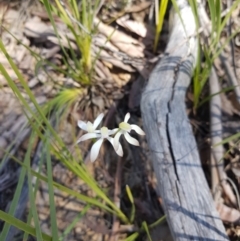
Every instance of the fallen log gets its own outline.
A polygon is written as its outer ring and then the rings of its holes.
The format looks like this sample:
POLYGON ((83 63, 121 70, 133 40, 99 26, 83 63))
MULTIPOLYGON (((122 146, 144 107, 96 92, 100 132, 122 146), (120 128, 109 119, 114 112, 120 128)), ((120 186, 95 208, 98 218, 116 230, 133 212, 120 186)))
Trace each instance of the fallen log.
POLYGON ((173 25, 169 41, 164 56, 154 69, 150 77, 147 85, 142 94, 141 105, 141 109, 144 127, 153 163, 154 170, 157 180, 157 190, 163 201, 163 206, 172 235, 175 240, 228 240, 225 230, 216 208, 202 169, 197 146, 186 112, 185 101, 185 95, 191 79, 192 73, 196 63, 197 49, 197 41, 195 36, 196 30, 195 20, 188 2, 184 0, 177 0, 178 7, 180 11, 181 19, 178 13, 173 14, 173 25))

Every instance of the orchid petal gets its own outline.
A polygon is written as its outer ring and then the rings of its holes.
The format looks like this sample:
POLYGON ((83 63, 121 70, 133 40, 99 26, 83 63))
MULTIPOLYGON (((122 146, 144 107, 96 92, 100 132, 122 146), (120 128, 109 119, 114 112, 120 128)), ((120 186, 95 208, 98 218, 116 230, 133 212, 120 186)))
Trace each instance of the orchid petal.
POLYGON ((111 135, 115 134, 115 133, 120 129, 116 128, 112 130, 111 131, 110 129, 108 134, 111 135))
POLYGON ((116 152, 118 155, 122 157, 123 155, 123 151, 122 146, 119 142, 119 146, 117 151, 116 152))
POLYGON ((121 131, 117 132, 117 133, 114 138, 114 149, 117 150, 118 150, 119 144, 119 140, 120 136, 124 133, 121 131))
POLYGON ((84 122, 80 120, 78 120, 78 127, 83 130, 87 131, 87 124, 84 122))
POLYGON ((138 139, 137 141, 136 139, 132 137, 126 132, 124 135, 124 136, 129 143, 136 146, 140 146, 139 145, 138 139))
POLYGON ((130 118, 130 113, 128 113, 125 115, 124 122, 126 122, 127 123, 130 118))
POLYGON ((106 138, 108 139, 108 140, 112 145, 115 151, 118 155, 122 157, 123 155, 123 151, 122 146, 119 142, 118 145, 118 149, 115 148, 114 143, 114 139, 111 137, 106 138))
POLYGON ((139 135, 145 135, 145 132, 138 126, 133 124, 132 123, 131 128, 136 131, 139 135))
POLYGON ((102 138, 100 139, 96 142, 94 144, 91 149, 90 155, 90 159, 92 163, 93 162, 96 160, 100 150, 100 148, 102 144, 104 139, 102 138))
POLYGON ((102 120, 104 116, 104 115, 102 112, 95 120, 93 124, 94 129, 96 129, 102 120))
POLYGON ((96 130, 95 129, 93 125, 89 120, 86 124, 87 128, 87 132, 92 133, 96 130))
POLYGON ((86 134, 85 134, 76 142, 79 143, 81 142, 89 139, 101 137, 101 135, 96 133, 88 133, 86 134))
POLYGON ((103 126, 101 129, 101 137, 104 138, 108 138, 109 134, 109 131, 107 127, 103 126))

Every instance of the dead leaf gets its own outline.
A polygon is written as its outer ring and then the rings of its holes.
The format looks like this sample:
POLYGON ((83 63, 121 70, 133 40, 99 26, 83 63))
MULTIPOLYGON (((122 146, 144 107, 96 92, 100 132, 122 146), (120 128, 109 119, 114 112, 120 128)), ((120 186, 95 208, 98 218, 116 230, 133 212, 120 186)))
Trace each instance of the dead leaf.
POLYGON ((125 53, 129 56, 131 57, 142 58, 144 57, 144 45, 137 40, 114 28, 103 23, 98 19, 97 18, 94 20, 94 24, 98 27, 99 32, 100 32, 107 37, 107 38, 111 36, 110 40, 112 44, 116 46, 119 50, 125 53))
POLYGON ((240 220, 240 214, 239 210, 237 210, 233 208, 231 208, 221 203, 218 203, 216 207, 220 215, 220 218, 224 221, 222 222, 234 223, 238 223, 240 220))
POLYGON ((145 38, 147 35, 153 39, 154 37, 153 31, 149 28, 146 27, 143 23, 131 20, 130 20, 128 15, 126 15, 116 20, 117 23, 121 26, 138 35, 143 38, 145 38), (151 33, 151 34, 149 33, 150 31, 151 33))

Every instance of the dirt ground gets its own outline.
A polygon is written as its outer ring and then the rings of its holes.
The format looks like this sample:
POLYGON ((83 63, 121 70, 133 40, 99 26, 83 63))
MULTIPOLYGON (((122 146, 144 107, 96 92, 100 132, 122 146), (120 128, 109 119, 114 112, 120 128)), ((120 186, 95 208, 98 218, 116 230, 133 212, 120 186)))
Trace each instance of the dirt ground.
MULTIPOLYGON (((109 1, 101 7, 98 16, 102 20, 98 27, 98 33, 93 38, 93 54, 96 54, 106 41, 109 34, 115 31, 101 53, 95 67, 96 75, 93 80, 93 85, 87 87, 73 106, 67 112, 66 116, 55 128, 71 151, 75 145, 73 137, 69 133, 75 132, 77 137, 83 134, 77 127, 77 120, 93 120, 99 113, 103 112, 107 115, 103 123, 110 128, 115 126, 122 119, 127 112, 131 113, 130 122, 142 126, 140 107, 141 91, 146 82, 151 71, 163 53, 168 40, 168 18, 164 22, 157 53, 153 53, 154 27, 153 6, 152 1, 144 0, 135 0, 126 6, 118 1, 109 1)), ((148 223, 152 223, 164 215, 161 205, 161 199, 155 192, 156 182, 153 171, 146 138, 132 135, 140 141, 140 147, 130 146, 127 142, 123 142, 124 158, 117 158, 110 145, 106 143, 101 150, 100 156, 96 162, 92 164, 89 160, 90 141, 80 145, 88 171, 95 177, 101 187, 108 191, 108 196, 114 198, 117 190, 120 196, 122 210, 127 214, 130 212, 130 204, 125 191, 125 186, 129 185, 132 190, 137 211, 135 226, 120 225, 117 236, 112 235, 112 230, 117 221, 97 208, 91 208, 83 219, 79 220, 66 240, 70 241, 103 240, 122 240, 139 227, 144 220, 148 223)), ((81 88, 80 83, 58 72, 49 65, 40 63, 29 50, 30 49, 45 59, 63 68, 62 51, 45 10, 37 0, 15 1, 5 1, 0 3, 0 16, 2 24, 1 33, 1 38, 8 52, 20 70, 39 104, 43 105, 56 96, 62 88, 81 88)), ((24 114, 24 110, 1 74, 0 77, 0 156, 2 160, 0 167, 0 210, 7 211, 13 197, 21 167, 10 158, 4 155, 4 149, 8 149, 11 154, 23 160, 28 144, 28 138, 31 130, 26 125, 28 120, 24 114)), ((205 102, 196 112, 193 108, 193 94, 191 86, 186 97, 187 110, 197 141, 206 177, 211 188, 212 175, 210 166, 211 144, 209 102, 205 102)), ((220 94, 222 101, 222 112, 223 138, 228 137, 240 131, 240 107, 234 91, 220 94)), ((85 205, 62 192, 55 190, 59 233, 62 233, 85 205)), ((240 173, 239 166, 239 144, 234 140, 225 145, 224 170, 226 177, 230 179, 232 192, 238 198, 240 173)), ((83 181, 77 178, 56 159, 53 164, 53 174, 54 180, 70 188, 91 196, 92 192, 83 181)), ((221 217, 225 223, 227 232, 231 240, 238 240, 240 235, 239 230, 239 204, 232 204, 229 196, 225 194, 220 197, 223 203, 228 206, 235 215, 221 213, 221 217)), ((46 183, 40 182, 36 200, 42 231, 50 235, 50 220, 48 200, 48 188, 46 183)), ((239 33, 225 49, 224 57, 231 67, 231 70, 239 82, 240 71, 239 56, 240 50, 239 33)), ((163 223, 150 231, 152 240, 172 240, 167 223, 163 223)), ((218 58, 214 64, 223 89, 229 86, 229 75, 218 58)), ((21 210, 17 213, 17 217, 25 221, 30 208, 25 194, 20 201, 21 210)), ((4 56, 0 51, 0 62, 17 85, 19 80, 4 56)), ((32 169, 37 170, 42 146, 38 142, 32 155, 32 169)), ((71 35, 65 25, 56 17, 56 21, 60 34, 71 39, 71 35)), ((234 13, 232 19, 232 32, 240 27, 240 13, 238 8, 234 13)), ((12 228, 9 240, 22 240, 22 233, 12 228)), ((202 92, 201 100, 209 95, 209 84, 207 84, 202 92)), ((229 35, 227 27, 222 34, 222 42, 229 35)), ((141 234, 137 240, 147 240, 146 234, 141 234)), ((27 94, 23 92, 24 97, 29 100, 27 94)), ((46 174, 44 166, 41 173, 46 174)), ((0 231, 4 223, 0 222, 0 231)), ((224 0, 222 6, 227 6, 224 0)), ((67 45, 67 38, 63 39, 67 45)), ((28 240, 35 240, 32 236, 28 240)))

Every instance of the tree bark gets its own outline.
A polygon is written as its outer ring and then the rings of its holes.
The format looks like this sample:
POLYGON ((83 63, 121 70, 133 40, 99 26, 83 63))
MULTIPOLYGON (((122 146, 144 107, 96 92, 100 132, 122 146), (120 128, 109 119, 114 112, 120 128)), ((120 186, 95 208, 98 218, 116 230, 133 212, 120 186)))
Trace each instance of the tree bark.
POLYGON ((165 213, 174 240, 228 240, 223 224, 217 212, 208 186, 203 172, 199 156, 196 142, 186 113, 185 100, 186 91, 189 85, 193 70, 195 66, 198 46, 195 36, 196 30, 195 20, 188 2, 184 0, 177 0, 178 7, 180 11, 181 19, 178 13, 173 14, 173 26, 165 55, 157 65, 150 76, 149 81, 142 95, 141 104, 141 108, 144 126, 156 176, 158 183, 158 192, 162 199, 165 213))

